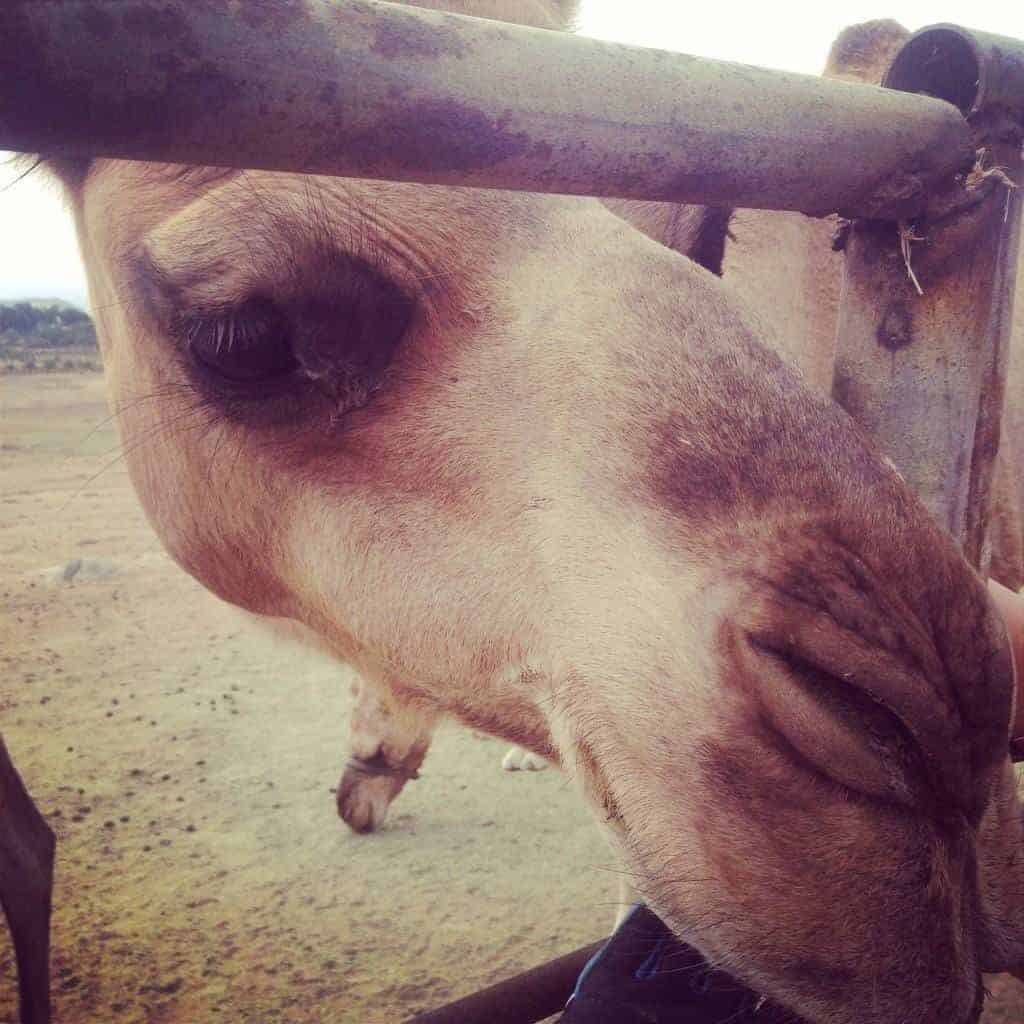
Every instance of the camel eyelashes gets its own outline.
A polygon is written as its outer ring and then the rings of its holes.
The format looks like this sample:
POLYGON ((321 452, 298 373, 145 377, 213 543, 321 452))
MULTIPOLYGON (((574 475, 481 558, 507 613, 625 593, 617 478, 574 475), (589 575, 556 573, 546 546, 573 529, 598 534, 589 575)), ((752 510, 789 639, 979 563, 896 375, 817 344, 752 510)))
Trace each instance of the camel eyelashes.
POLYGON ((288 324, 283 314, 270 301, 256 298, 227 311, 215 313, 197 313, 183 317, 178 321, 175 332, 179 337, 195 370, 207 385, 226 388, 238 394, 250 386, 261 390, 268 384, 288 379, 300 368, 292 347, 288 324))

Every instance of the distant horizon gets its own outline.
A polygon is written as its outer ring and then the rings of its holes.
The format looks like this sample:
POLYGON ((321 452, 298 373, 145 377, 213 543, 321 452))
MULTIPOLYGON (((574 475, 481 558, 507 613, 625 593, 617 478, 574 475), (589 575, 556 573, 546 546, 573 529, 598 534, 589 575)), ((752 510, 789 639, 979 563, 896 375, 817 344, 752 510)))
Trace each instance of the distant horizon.
POLYGON ((22 291, 12 292, 0 285, 0 302, 25 302, 55 300, 67 302, 91 314, 89 305, 87 288, 63 287, 57 285, 49 292, 35 292, 31 293, 22 291))

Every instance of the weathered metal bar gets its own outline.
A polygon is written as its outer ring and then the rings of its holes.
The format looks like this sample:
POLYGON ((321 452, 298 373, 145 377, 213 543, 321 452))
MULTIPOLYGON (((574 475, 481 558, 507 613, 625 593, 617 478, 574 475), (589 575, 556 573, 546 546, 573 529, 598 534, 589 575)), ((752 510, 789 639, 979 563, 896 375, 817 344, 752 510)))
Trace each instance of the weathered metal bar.
POLYGON ((1024 44, 944 25, 923 30, 910 39, 894 62, 885 83, 894 88, 934 92, 955 103, 969 119, 979 152, 977 166, 959 187, 939 197, 927 217, 897 224, 858 220, 849 234, 840 314, 834 395, 880 444, 936 517, 960 543, 967 558, 984 573, 987 569, 986 534, 993 469, 998 449, 1021 226, 1022 142, 1024 135, 1024 44))
POLYGON ((601 940, 432 1011, 420 1014, 410 1020, 407 1024, 534 1024, 562 1011, 572 992, 579 974, 588 961, 608 940, 601 940))
POLYGON ((506 189, 680 201, 896 218, 921 213, 927 196, 970 161, 970 137, 962 117, 948 104, 926 97, 640 48, 370 0, 293 0, 287 3, 239 4, 231 0, 162 0, 158 5, 117 0, 5 0, 0 6, 0 147, 23 151, 246 167, 506 189))
POLYGON ((883 83, 886 88, 921 93, 943 99, 958 107, 964 116, 975 117, 999 109, 1010 110, 1019 118, 1024 107, 1024 41, 947 24, 937 24, 918 31, 903 45, 883 83))
POLYGON ((11 934, 17 965, 19 993, 19 1018, 22 1024, 51 1024, 51 1001, 49 983, 50 925, 55 845, 55 836, 34 804, 21 779, 0 736, 0 904, 11 934))

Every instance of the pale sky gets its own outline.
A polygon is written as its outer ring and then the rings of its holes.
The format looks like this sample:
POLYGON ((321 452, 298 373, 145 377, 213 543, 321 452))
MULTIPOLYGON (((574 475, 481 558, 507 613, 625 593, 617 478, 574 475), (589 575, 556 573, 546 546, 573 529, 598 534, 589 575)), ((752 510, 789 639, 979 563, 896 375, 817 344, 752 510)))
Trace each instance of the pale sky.
MULTIPOLYGON (((582 30, 587 35, 703 56, 807 73, 819 72, 832 41, 842 28, 855 22, 884 17, 894 18, 912 30, 939 22, 969 23, 970 27, 1024 39, 1024 4, 1017 0, 998 0, 974 9, 952 0, 861 0, 849 4, 827 0, 812 2, 734 2, 727 0, 584 0, 582 30)), ((54 191, 42 186, 35 176, 11 186, 14 173, 0 164, 0 298, 61 297, 86 305, 86 287, 70 221, 54 191)))

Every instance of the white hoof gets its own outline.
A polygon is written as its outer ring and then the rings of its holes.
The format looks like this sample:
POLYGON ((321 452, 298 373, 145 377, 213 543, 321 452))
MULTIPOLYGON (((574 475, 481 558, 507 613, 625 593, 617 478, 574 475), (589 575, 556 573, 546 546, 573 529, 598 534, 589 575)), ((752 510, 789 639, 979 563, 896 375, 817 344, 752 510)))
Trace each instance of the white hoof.
POLYGON ((545 759, 534 753, 518 746, 509 748, 502 761, 502 768, 506 771, 543 771, 548 767, 548 763, 545 759))

